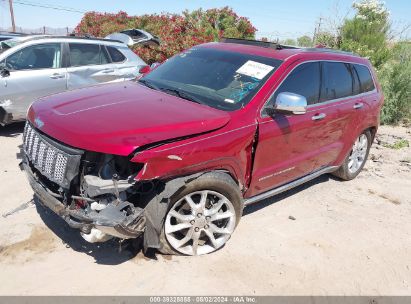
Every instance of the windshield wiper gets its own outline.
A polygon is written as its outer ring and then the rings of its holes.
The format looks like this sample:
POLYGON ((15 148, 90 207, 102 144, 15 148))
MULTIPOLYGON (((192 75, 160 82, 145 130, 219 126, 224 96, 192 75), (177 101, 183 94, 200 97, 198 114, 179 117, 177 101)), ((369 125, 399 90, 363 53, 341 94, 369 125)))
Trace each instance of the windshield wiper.
POLYGON ((203 104, 203 102, 201 100, 194 96, 188 93, 177 89, 161 88, 160 89, 165 92, 169 92, 181 98, 194 102, 199 104, 203 104))
POLYGON ((160 88, 155 85, 151 82, 148 81, 144 79, 139 79, 138 82, 152 89, 156 90, 160 90, 160 88))

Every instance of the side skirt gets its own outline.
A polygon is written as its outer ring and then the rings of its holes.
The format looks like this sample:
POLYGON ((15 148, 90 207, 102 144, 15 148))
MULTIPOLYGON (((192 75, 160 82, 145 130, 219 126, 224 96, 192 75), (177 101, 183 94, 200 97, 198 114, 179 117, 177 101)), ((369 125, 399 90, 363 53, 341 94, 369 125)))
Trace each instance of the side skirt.
POLYGON ((273 189, 268 191, 249 198, 244 201, 244 207, 270 197, 281 193, 303 184, 320 176, 324 174, 333 172, 337 170, 339 166, 329 166, 318 170, 310 174, 286 184, 273 189))

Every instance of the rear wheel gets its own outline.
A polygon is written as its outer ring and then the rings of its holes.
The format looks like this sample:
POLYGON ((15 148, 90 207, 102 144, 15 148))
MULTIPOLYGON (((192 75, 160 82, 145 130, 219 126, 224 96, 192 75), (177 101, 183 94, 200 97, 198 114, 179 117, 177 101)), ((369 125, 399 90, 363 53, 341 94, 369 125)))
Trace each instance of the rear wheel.
POLYGON ((333 174, 339 177, 344 180, 351 180, 355 178, 361 171, 364 166, 368 156, 371 144, 372 137, 370 131, 365 131, 356 139, 349 154, 344 161, 341 167, 335 172, 333 174))
POLYGON ((229 175, 219 172, 217 173, 208 173, 189 183, 184 191, 174 200, 166 215, 160 239, 161 245, 159 251, 166 254, 202 255, 210 253, 215 251, 222 247, 230 238, 237 225, 242 214, 243 204, 239 189, 229 175))

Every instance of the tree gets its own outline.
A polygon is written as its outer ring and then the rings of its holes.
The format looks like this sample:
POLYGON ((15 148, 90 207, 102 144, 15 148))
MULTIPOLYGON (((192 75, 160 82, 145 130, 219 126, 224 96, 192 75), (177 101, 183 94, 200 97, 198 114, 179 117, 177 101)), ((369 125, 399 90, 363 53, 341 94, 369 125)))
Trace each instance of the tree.
POLYGON ((368 57, 377 69, 388 59, 389 55, 388 45, 387 43, 390 26, 389 19, 389 13, 382 2, 378 0, 363 0, 353 4, 353 7, 356 11, 354 18, 345 20, 341 29, 341 48, 344 50, 351 51, 360 54, 361 56, 368 57))
POLYGON ((314 44, 317 45, 319 45, 330 48, 337 48, 338 46, 338 38, 331 33, 329 32, 321 32, 316 35, 316 36, 314 44))
POLYGON ((230 7, 225 7, 221 9, 212 9, 206 10, 200 9, 190 12, 187 10, 182 13, 185 18, 192 26, 200 31, 204 31, 206 35, 214 37, 214 40, 219 40, 223 35, 232 38, 242 38, 253 39, 256 29, 253 27, 248 19, 244 17, 239 17, 230 7))
POLYGON ((392 50, 391 60, 382 65, 378 73, 379 78, 385 97, 385 102, 381 112, 381 121, 385 124, 394 124, 406 119, 411 120, 411 42, 398 42, 392 50))
POLYGON ((229 7, 225 7, 220 9, 198 10, 192 12, 184 11, 181 15, 177 14, 170 14, 166 13, 136 16, 130 16, 124 12, 120 12, 116 14, 91 12, 85 14, 80 22, 75 29, 76 34, 90 34, 97 37, 104 37, 111 33, 130 28, 138 28, 143 29, 159 37, 162 43, 159 47, 147 46, 144 47, 140 46, 134 48, 135 52, 148 63, 159 61, 161 62, 185 49, 191 48, 192 46, 207 42, 216 41, 222 37, 243 38, 253 38, 255 34, 256 29, 247 18, 239 16, 229 7))
POLYGON ((303 47, 311 47, 313 46, 313 42, 311 38, 312 37, 310 37, 306 35, 302 36, 298 38, 297 37, 297 42, 298 46, 303 47))
POLYGON ((297 45, 297 43, 294 39, 288 38, 286 39, 282 42, 282 43, 286 45, 290 45, 295 46, 297 45))
POLYGON ((384 3, 378 0, 362 0, 353 4, 355 11, 354 17, 350 19, 345 16, 344 19, 336 18, 330 22, 331 26, 325 27, 326 31, 321 32, 317 35, 315 43, 329 47, 341 49, 353 52, 369 59, 375 68, 385 97, 385 101, 381 113, 381 122, 385 124, 395 124, 404 120, 411 120, 411 41, 394 41, 392 35, 388 9, 385 8, 384 3))

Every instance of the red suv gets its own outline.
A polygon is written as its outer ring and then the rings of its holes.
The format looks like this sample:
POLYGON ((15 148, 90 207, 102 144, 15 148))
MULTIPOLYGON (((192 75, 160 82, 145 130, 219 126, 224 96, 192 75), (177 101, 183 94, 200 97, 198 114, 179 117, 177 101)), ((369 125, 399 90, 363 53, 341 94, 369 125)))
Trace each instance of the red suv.
POLYGON ((326 173, 332 173, 345 180, 355 179, 363 167, 378 126, 383 96, 369 61, 352 54, 322 48, 312 49, 291 48, 276 44, 253 41, 227 39, 222 42, 199 45, 173 57, 136 81, 97 86, 50 96, 33 103, 28 112, 28 120, 24 134, 25 158, 21 165, 40 201, 59 215, 72 227, 80 229, 83 238, 91 242, 104 241, 113 237, 128 239, 144 236, 144 248, 156 248, 164 253, 199 255, 215 251, 226 243, 237 226, 245 206, 282 192, 326 173))

